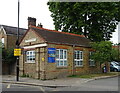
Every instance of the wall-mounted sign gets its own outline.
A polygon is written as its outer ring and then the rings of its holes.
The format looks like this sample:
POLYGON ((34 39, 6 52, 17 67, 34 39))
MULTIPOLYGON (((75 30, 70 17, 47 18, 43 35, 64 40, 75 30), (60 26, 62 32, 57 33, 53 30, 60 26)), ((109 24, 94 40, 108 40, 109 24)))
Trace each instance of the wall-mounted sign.
POLYGON ((32 42, 36 41, 36 38, 32 38, 24 41, 27 42, 25 43, 32 42))
POLYGON ((55 61, 55 56, 56 48, 48 48, 48 63, 54 63, 55 61))
POLYGON ((21 56, 21 49, 17 48, 19 49, 14 49, 14 56, 21 56))

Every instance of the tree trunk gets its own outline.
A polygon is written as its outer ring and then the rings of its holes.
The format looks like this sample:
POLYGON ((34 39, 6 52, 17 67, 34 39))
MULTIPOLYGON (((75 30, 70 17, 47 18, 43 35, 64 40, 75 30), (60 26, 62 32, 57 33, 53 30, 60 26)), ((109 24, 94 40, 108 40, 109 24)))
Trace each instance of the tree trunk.
POLYGON ((110 66, 109 62, 105 62, 106 69, 106 73, 110 72, 110 66))

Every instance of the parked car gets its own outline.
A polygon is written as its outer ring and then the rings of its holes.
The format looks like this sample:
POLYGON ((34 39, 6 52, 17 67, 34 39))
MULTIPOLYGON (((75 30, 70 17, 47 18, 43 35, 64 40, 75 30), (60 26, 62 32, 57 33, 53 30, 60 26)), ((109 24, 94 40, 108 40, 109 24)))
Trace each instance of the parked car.
POLYGON ((110 63, 110 71, 112 71, 116 72, 120 71, 120 62, 119 62, 114 61, 110 63))

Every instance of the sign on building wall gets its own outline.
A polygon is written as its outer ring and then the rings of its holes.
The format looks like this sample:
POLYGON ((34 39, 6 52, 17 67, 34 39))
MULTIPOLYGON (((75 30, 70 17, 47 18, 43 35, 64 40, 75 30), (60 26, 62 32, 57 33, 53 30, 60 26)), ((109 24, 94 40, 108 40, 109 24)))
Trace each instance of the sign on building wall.
POLYGON ((17 48, 19 49, 14 49, 14 56, 21 56, 21 49, 17 48))
POLYGON ((55 61, 55 56, 56 48, 48 48, 48 63, 54 63, 55 61))

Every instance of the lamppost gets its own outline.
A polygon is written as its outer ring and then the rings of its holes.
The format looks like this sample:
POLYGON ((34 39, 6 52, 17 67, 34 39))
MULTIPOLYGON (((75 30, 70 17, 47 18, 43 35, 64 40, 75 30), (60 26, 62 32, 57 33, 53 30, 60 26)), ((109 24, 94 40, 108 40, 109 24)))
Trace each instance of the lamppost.
POLYGON ((120 54, 119 56, 120 52, 120 43, 118 43, 118 61, 120 61, 120 54))
MULTIPOLYGON (((16 47, 18 50, 19 46, 19 0, 18 1, 18 23, 17 34, 16 47)), ((19 81, 19 56, 16 56, 16 64, 17 62, 16 67, 16 81, 19 81)))

